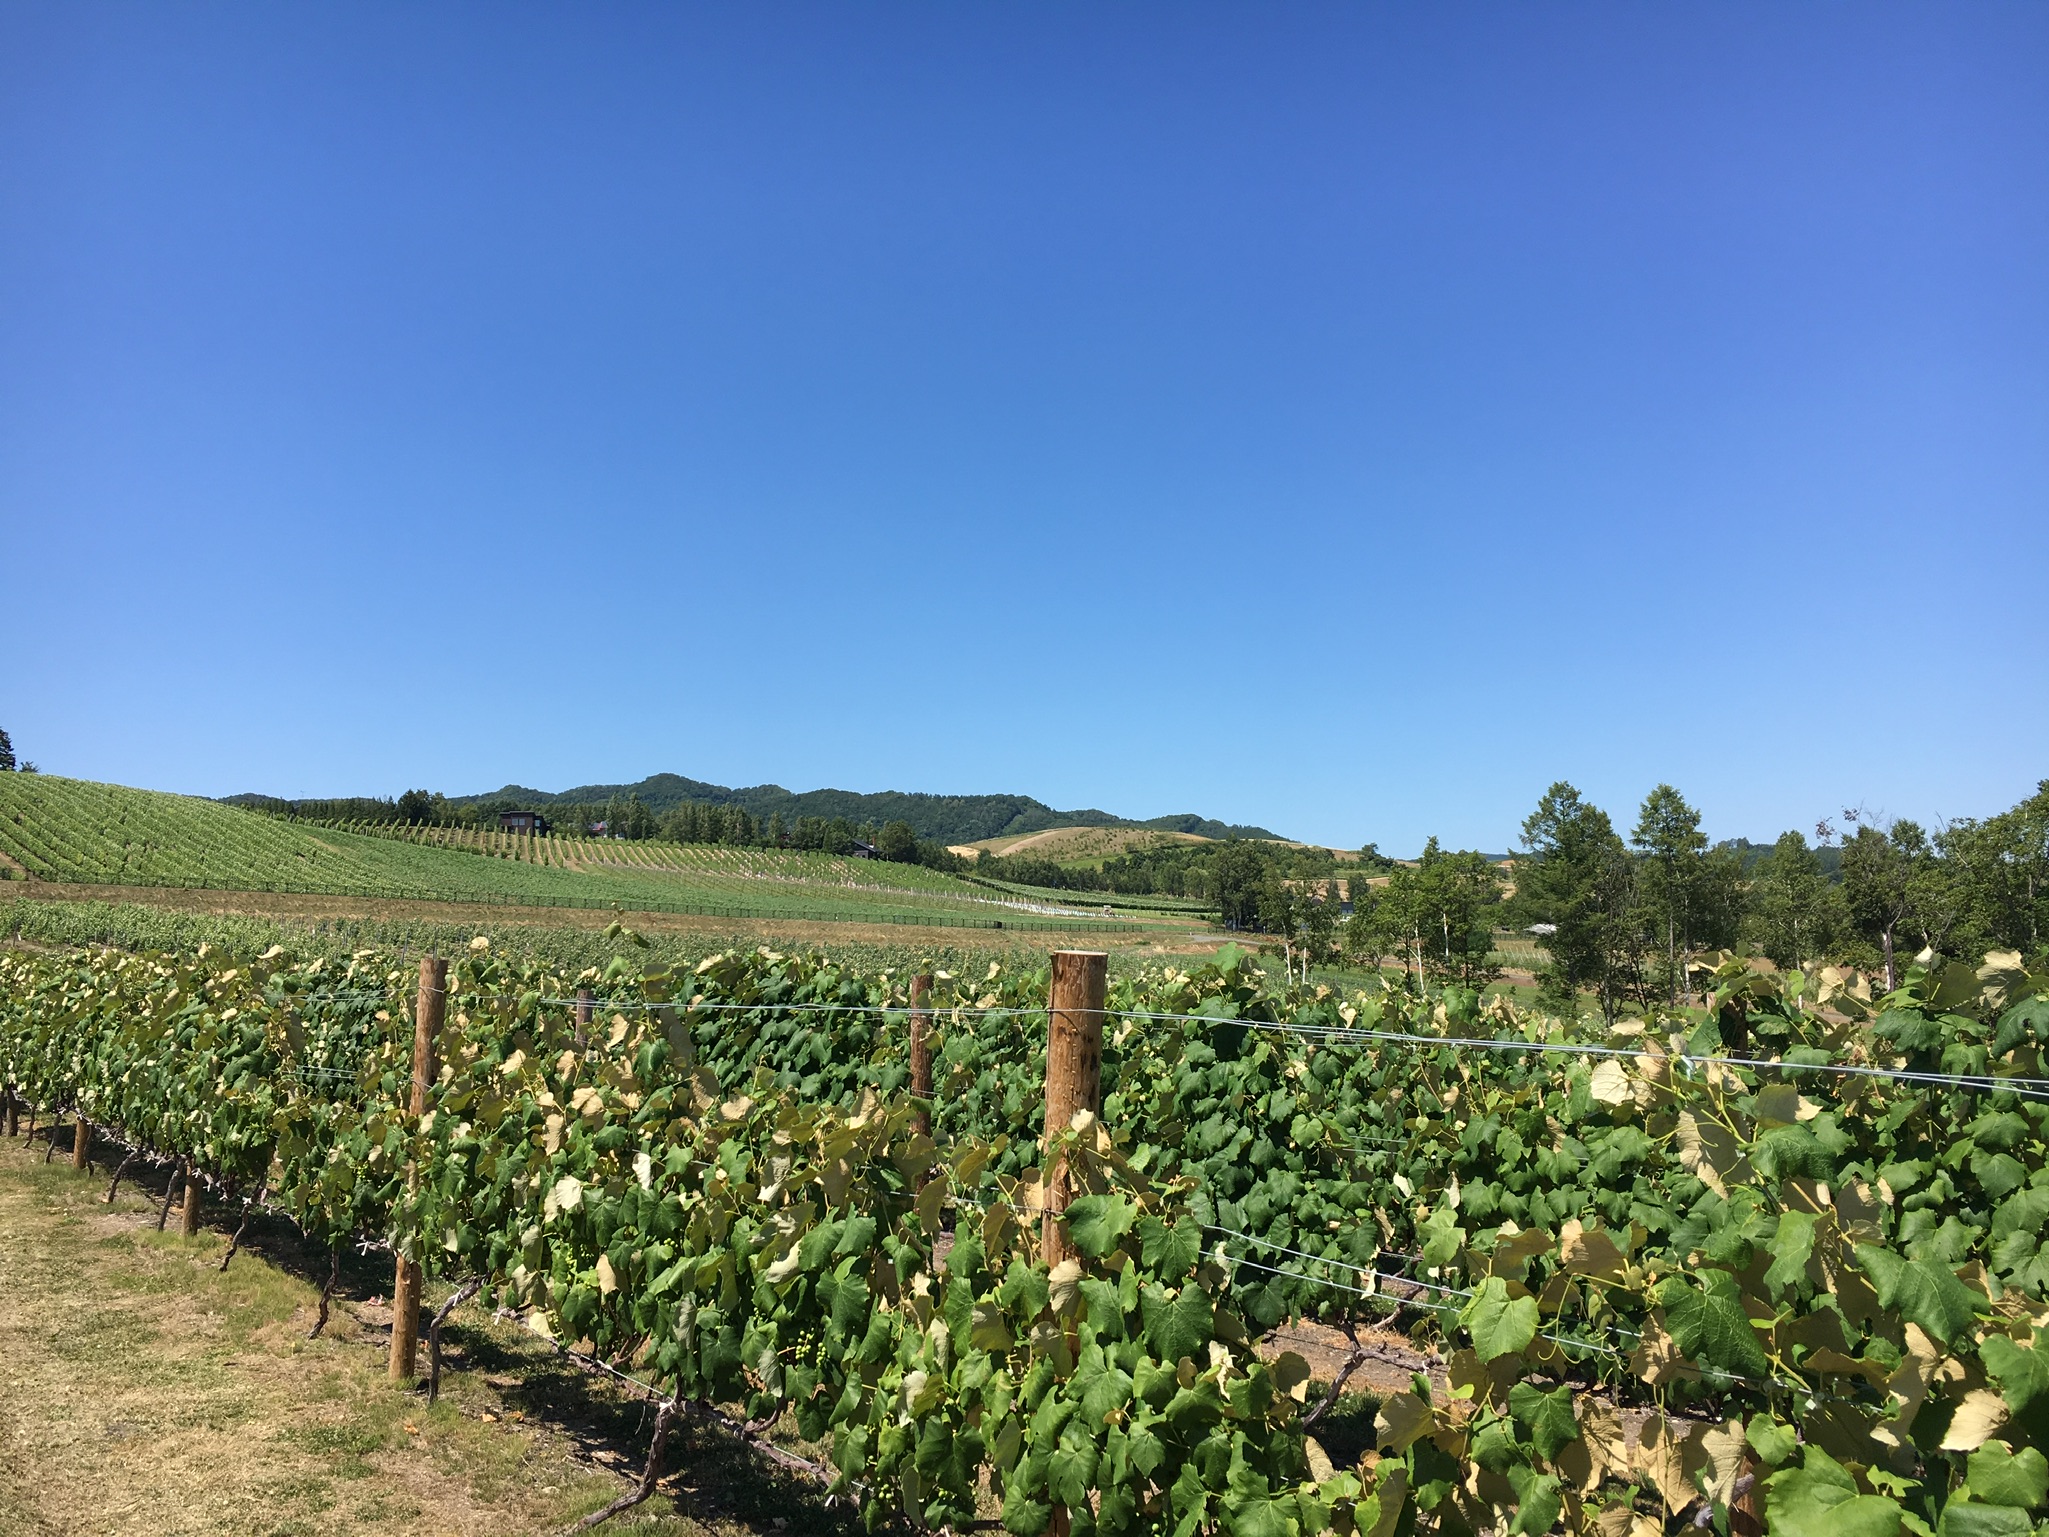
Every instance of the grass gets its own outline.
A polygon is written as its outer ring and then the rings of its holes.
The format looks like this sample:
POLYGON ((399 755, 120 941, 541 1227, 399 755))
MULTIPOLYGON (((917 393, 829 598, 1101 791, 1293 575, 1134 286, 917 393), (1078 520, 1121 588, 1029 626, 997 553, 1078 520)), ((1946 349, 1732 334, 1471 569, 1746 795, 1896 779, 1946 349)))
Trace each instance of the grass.
POLYGON ((610 909, 714 919, 1106 934, 1191 921, 1159 915, 1108 922, 1068 904, 999 892, 919 867, 791 851, 529 838, 441 829, 401 836, 386 828, 378 836, 282 820, 202 799, 42 775, 0 776, 0 855, 10 867, 42 882, 129 888, 197 888, 379 900, 456 902, 469 906, 610 909))
MULTIPOLYGON (((605 965, 623 946, 602 933, 611 915, 350 898, 176 890, 55 887, 41 883, 0 888, 0 941, 42 946, 110 945, 120 949, 191 951, 203 943, 230 955, 251 959, 276 945, 299 957, 379 949, 399 954, 454 953, 479 934, 488 935, 499 953, 532 958, 566 974, 605 965)), ((1112 936, 1033 934, 999 931, 760 921, 743 926, 670 915, 626 913, 623 917, 651 943, 637 959, 688 967, 710 953, 768 945, 782 950, 823 951, 839 964, 862 972, 937 970, 977 973, 992 960, 1028 970, 1043 966, 1051 948, 1109 948, 1116 973, 1170 958, 1183 965, 1216 949, 1174 930, 1112 936)))
MULTIPOLYGON (((45 1166, 42 1137, 0 1141, 0 1355, 8 1363, 8 1392, 0 1397, 0 1530, 16 1537, 87 1533, 118 1537, 453 1533, 505 1537, 554 1531, 616 1497, 644 1460, 650 1410, 573 1368, 530 1336, 479 1319, 453 1327, 441 1402, 387 1385, 383 1371, 390 1315, 368 1299, 389 1285, 388 1261, 376 1256, 350 1268, 326 1336, 306 1341, 318 1288, 305 1277, 325 1259, 296 1251, 289 1228, 266 1229, 220 1274, 225 1237, 211 1230, 192 1240, 156 1233, 149 1190, 128 1185, 111 1209, 102 1203, 106 1173, 75 1174, 60 1156, 45 1166)), ((604 1529, 665 1537, 755 1530, 854 1537, 810 1485, 795 1484, 723 1433, 686 1423, 656 1498, 604 1529)))
POLYGON ((1195 844, 1213 841, 1197 835, 1152 829, 1073 826, 1022 834, 1006 835, 957 846, 1004 856, 1023 854, 1073 868, 1099 868, 1105 860, 1136 850, 1179 844, 1195 844))

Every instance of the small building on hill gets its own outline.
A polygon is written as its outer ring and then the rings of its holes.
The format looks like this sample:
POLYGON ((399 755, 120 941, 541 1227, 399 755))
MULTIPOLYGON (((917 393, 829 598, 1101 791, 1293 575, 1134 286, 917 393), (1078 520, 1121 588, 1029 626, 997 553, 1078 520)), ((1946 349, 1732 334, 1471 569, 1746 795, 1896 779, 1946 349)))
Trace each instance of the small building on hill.
POLYGON ((851 844, 850 853, 851 857, 862 859, 876 859, 880 857, 879 850, 875 845, 855 839, 851 844))
POLYGON ((544 816, 538 811, 501 811, 498 820, 499 830, 506 832, 542 835, 548 831, 548 825, 544 816))

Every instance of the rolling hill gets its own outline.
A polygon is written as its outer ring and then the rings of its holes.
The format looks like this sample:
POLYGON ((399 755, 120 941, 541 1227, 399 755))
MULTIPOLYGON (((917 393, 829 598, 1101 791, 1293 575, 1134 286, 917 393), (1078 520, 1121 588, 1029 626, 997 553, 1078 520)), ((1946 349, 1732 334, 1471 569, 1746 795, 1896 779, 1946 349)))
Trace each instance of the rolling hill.
POLYGON ((478 830, 382 824, 343 828, 284 819, 208 800, 45 775, 0 774, 0 876, 49 882, 132 887, 190 887, 571 908, 620 908, 741 918, 782 918, 960 927, 1086 929, 1092 916, 1059 895, 998 892, 925 867, 788 850, 508 835, 478 830))
MULTIPOLYGON (((1061 812, 1029 796, 1002 794, 956 796, 894 791, 867 793, 830 789, 795 792, 773 784, 734 789, 663 772, 631 784, 588 784, 556 792, 509 784, 498 790, 450 798, 459 804, 543 810, 551 806, 603 803, 615 797, 635 796, 657 814, 683 804, 740 806, 761 821, 779 813, 787 824, 807 816, 880 826, 895 819, 905 821, 924 839, 956 845, 1071 826, 1132 827, 1193 834, 1210 838, 1239 837, 1270 839, 1278 836, 1260 827, 1228 824, 1187 812, 1140 821, 1093 809, 1061 812)), ((297 804, 266 795, 249 793, 225 798, 229 804, 281 807, 297 804)))

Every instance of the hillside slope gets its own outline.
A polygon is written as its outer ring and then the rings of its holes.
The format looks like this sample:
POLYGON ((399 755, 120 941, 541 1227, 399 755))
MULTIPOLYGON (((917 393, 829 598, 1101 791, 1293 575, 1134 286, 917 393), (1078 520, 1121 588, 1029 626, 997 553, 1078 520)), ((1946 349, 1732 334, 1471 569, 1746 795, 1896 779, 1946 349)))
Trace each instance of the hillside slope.
POLYGON ((207 800, 50 776, 0 774, 0 857, 34 879, 103 885, 185 886, 574 907, 619 907, 723 916, 1022 927, 1066 911, 1060 904, 1004 895, 922 867, 780 850, 557 839, 532 840, 465 830, 382 827, 376 836, 269 817, 207 800))
POLYGON ((1011 834, 956 847, 956 852, 987 853, 1000 856, 1026 855, 1064 865, 1100 867, 1104 860, 1139 849, 1155 847, 1169 843, 1197 843, 1208 841, 1198 834, 1145 827, 1103 827, 1069 826, 1020 835, 1011 834))

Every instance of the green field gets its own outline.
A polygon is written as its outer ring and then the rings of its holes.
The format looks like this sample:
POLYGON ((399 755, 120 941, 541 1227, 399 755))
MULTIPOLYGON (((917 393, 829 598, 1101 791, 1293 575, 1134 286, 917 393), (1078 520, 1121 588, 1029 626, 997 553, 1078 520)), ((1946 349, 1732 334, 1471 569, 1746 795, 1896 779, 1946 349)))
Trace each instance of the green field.
POLYGON ((597 840, 535 839, 457 829, 342 829, 283 820, 197 798, 40 775, 0 775, 0 853, 15 878, 100 885, 293 892, 523 906, 672 912, 741 919, 788 919, 1071 932, 1175 925, 1168 915, 1121 915, 1115 922, 1062 894, 991 890, 920 866, 784 850, 597 840))

